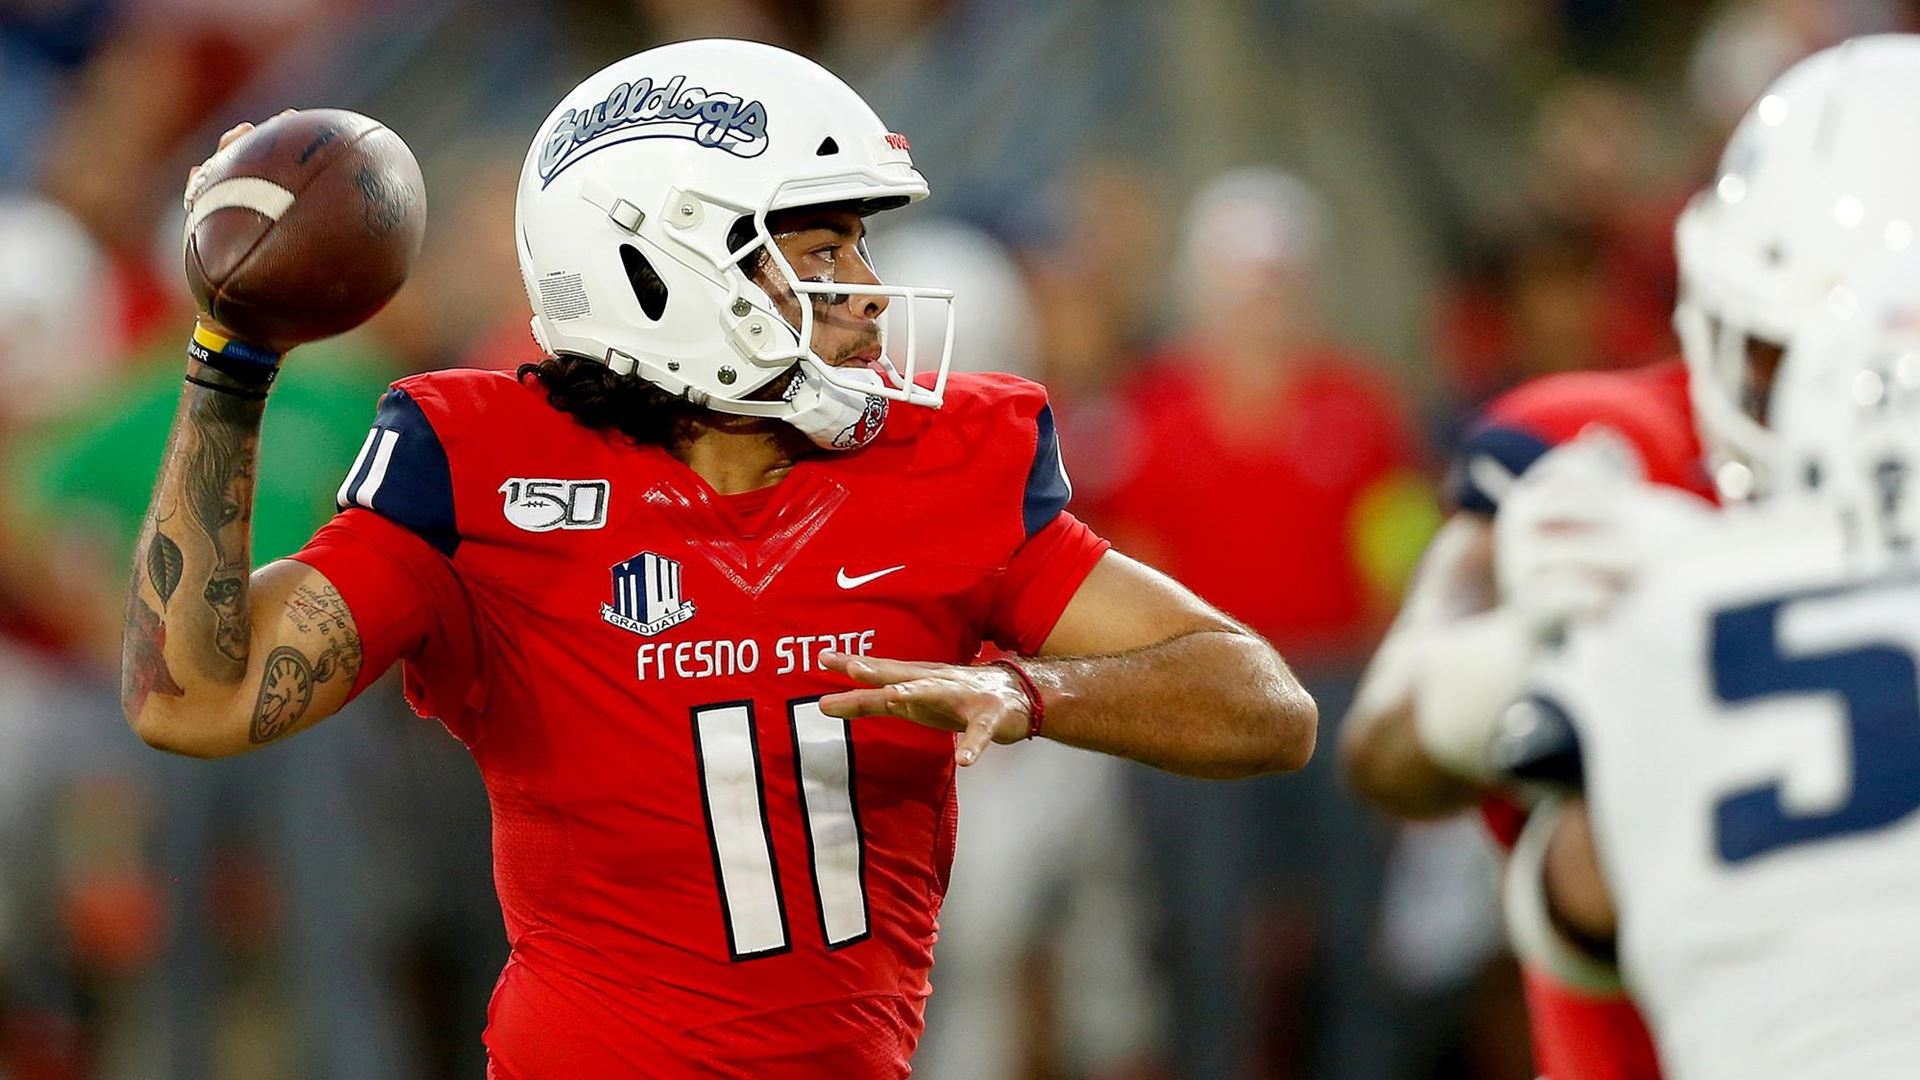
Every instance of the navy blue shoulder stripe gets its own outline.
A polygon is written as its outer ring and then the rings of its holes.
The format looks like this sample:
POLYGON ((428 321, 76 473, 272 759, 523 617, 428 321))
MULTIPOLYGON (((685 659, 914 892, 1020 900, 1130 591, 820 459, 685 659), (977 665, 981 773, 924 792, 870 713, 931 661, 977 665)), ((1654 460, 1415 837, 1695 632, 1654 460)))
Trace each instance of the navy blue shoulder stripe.
POLYGON ((459 544, 449 460, 440 439, 420 407, 404 390, 392 389, 381 399, 374 425, 335 497, 339 508, 358 507, 371 510, 413 532, 450 558, 459 544))
POLYGON ((1549 443, 1529 432, 1517 428, 1494 425, 1483 428, 1468 436, 1455 451, 1446 480, 1446 494, 1450 503, 1458 508, 1490 516, 1495 514, 1507 488, 1551 448, 1549 443))
POLYGON ((1043 405, 1036 418, 1038 435, 1034 460, 1028 473, 1023 502, 1023 522, 1026 536, 1030 538, 1056 518, 1065 508, 1071 496, 1071 487, 1062 458, 1050 405, 1043 405))

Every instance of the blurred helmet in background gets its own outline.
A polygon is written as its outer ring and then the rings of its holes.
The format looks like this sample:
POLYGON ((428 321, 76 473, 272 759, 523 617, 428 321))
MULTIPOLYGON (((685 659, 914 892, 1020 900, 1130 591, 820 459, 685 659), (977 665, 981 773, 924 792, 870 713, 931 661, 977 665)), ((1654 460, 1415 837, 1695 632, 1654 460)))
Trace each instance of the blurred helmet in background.
MULTIPOLYGON (((824 446, 846 448, 877 434, 878 424, 864 423, 892 400, 938 405, 949 357, 943 350, 931 389, 914 385, 912 358, 885 376, 866 369, 835 369, 812 352, 813 298, 844 293, 846 286, 800 280, 767 231, 770 211, 849 202, 866 214, 925 198, 928 186, 912 164, 906 139, 888 129, 852 88, 811 60, 772 46, 725 39, 668 44, 624 59, 585 79, 542 123, 522 166, 516 203, 516 240, 522 274, 534 312, 533 333, 544 350, 595 359, 716 411, 788 420, 824 446), (762 250, 799 299, 799 325, 791 325, 740 264, 762 250), (751 394, 797 366, 801 372, 778 401, 751 400, 751 394)), ((862 286, 853 292, 909 298, 946 294, 897 286, 862 286)))
POLYGON ((1831 291, 1821 311, 1792 336, 1773 393, 1772 429, 1776 436, 1774 469, 1779 502, 1809 505, 1840 518, 1851 552, 1873 569, 1915 557, 1920 532, 1920 362, 1920 252, 1877 260, 1831 291))
POLYGON ((0 398, 0 428, 44 418, 98 387, 89 376, 102 369, 119 353, 114 313, 110 311, 115 295, 106 256, 81 224, 55 203, 31 197, 0 198, 0 249, 8 256, 0 261, 0 378, 7 390, 0 398))
POLYGON ((1223 263, 1230 267, 1257 265, 1308 266, 1318 261, 1328 231, 1328 211, 1323 197, 1312 186, 1291 172, 1273 167, 1249 167, 1225 172, 1208 183, 1194 198, 1187 212, 1181 252, 1181 271, 1196 278, 1208 273, 1210 265, 1223 263))
MULTIPOLYGON (((953 365, 959 370, 1004 372, 1028 378, 1038 378, 1037 322, 1026 279, 1007 248, 986 231, 956 220, 922 217, 889 227, 875 237, 881 277, 924 282, 967 298, 964 305, 920 299, 911 301, 922 324, 917 339, 918 365, 924 370, 936 365, 950 318, 956 325, 953 365)), ((897 306, 888 311, 889 320, 900 310, 897 306)))
POLYGON ((1695 196, 1678 220, 1675 233, 1682 294, 1674 319, 1690 372, 1695 410, 1723 496, 1743 499, 1765 488, 1772 441, 1763 422, 1771 373, 1749 363, 1750 341, 1782 346, 1802 323, 1819 311, 1828 291, 1853 267, 1878 255, 1910 248, 1920 227, 1920 35, 1884 35, 1856 39, 1809 57, 1776 80, 1746 114, 1729 141, 1713 185, 1695 196))
POLYGON ((1250 167, 1224 172, 1202 188, 1187 210, 1176 270, 1183 284, 1186 311, 1203 332, 1277 344, 1318 334, 1318 321, 1313 290, 1329 231, 1330 214, 1322 194, 1298 176, 1276 167, 1250 167))

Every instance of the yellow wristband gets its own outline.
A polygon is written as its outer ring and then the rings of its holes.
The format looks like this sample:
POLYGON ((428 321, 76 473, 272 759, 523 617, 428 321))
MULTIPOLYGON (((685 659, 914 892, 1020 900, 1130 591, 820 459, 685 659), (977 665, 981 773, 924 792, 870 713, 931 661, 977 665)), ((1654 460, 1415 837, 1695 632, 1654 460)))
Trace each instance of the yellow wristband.
POLYGON ((250 384, 264 386, 273 382, 282 358, 280 354, 230 338, 197 323, 187 347, 189 357, 221 373, 250 384))

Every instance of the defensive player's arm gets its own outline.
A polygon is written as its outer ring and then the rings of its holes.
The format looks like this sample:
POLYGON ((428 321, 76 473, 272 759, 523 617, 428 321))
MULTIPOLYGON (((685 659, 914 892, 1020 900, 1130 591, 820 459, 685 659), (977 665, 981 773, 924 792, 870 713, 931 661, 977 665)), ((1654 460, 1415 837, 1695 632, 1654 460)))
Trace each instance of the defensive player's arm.
MULTIPOLYGON (((196 757, 228 757, 279 739, 329 716, 347 700, 364 661, 358 629, 339 593, 319 570, 284 559, 249 574, 256 459, 264 401, 189 383, 185 388, 136 549, 123 637, 122 704, 131 725, 144 741, 157 748, 196 757)), ((232 384, 219 373, 195 363, 191 376, 205 383, 232 384)))
MULTIPOLYGON (((1316 704, 1275 650, 1263 639, 1208 605, 1174 580, 1109 550, 1082 581, 1034 659, 1020 661, 1042 695, 1045 737, 1079 747, 1130 758, 1174 772, 1203 777, 1227 778, 1302 768, 1312 755, 1317 727, 1316 704)), ((890 715, 961 733, 956 759, 970 765, 989 744, 1017 742, 1028 735, 1029 706, 1019 681, 1005 668, 914 663, 830 654, 828 665, 874 687, 830 695, 819 702, 825 712, 842 716, 890 715)))
POLYGON ((1574 797, 1568 801, 1548 843, 1542 872, 1549 916, 1560 932, 1594 952, 1611 954, 1618 930, 1618 914, 1599 857, 1585 801, 1574 797))
MULTIPOLYGON (((1449 519, 1431 543, 1410 586, 1404 606, 1370 662, 1341 729, 1340 758, 1349 783, 1366 798, 1396 815, 1419 819, 1448 815, 1470 806, 1482 795, 1482 788, 1464 776, 1437 763, 1422 736, 1418 712, 1423 696, 1432 704, 1435 690, 1444 693, 1445 687, 1422 687, 1451 658, 1438 655, 1441 650, 1453 652, 1506 632, 1494 620, 1493 522, 1478 512, 1462 510, 1449 519)), ((1454 672, 1463 678, 1474 673, 1454 672)))
POLYGON ((1618 918, 1614 899, 1605 877, 1586 804, 1580 796, 1552 796, 1534 809, 1506 866, 1503 903, 1510 939, 1522 963, 1535 970, 1548 972, 1565 985, 1595 995, 1620 994, 1622 987, 1617 961, 1618 918))

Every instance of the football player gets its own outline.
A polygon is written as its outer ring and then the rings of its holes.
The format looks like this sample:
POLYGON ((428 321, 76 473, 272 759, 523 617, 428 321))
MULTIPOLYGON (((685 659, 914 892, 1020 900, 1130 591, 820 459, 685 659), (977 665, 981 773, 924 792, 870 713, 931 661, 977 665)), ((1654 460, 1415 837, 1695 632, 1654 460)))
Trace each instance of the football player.
MULTIPOLYGON (((1908 256, 1834 291, 1829 311, 1795 334, 1770 397, 1772 494, 1747 512, 1697 515, 1632 567, 1633 583, 1598 616, 1572 620, 1566 646, 1543 659, 1534 696, 1511 711, 1500 745, 1517 762, 1575 749, 1585 789, 1551 827, 1529 822, 1508 880, 1519 910, 1542 910, 1559 936, 1620 957, 1627 978, 1652 1023, 1666 1072, 1677 1080, 1860 1078, 1911 1075, 1920 1054, 1920 928, 1911 907, 1920 890, 1920 507, 1920 260, 1908 256)), ((1524 481, 1512 503, 1562 497, 1524 481)), ((1628 487, 1608 501, 1623 505, 1649 497, 1628 487)))
MULTIPOLYGON (((1487 751, 1501 710, 1519 694, 1555 611, 1583 602, 1578 585, 1546 595, 1502 594, 1496 586, 1496 562, 1528 563, 1552 538, 1510 529, 1506 552, 1495 542, 1495 519, 1506 491, 1549 449, 1598 423, 1626 437, 1650 479, 1677 489, 1746 499, 1769 483, 1757 447, 1766 393, 1786 338, 1817 309, 1830 285, 1855 264, 1911 243, 1920 208, 1920 118, 1920 36, 1888 35, 1854 40, 1806 59, 1773 82, 1729 140, 1714 184, 1694 197, 1676 225, 1683 298, 1675 314, 1685 362, 1620 373, 1571 373, 1536 379, 1493 404, 1458 448, 1449 479, 1457 511, 1434 540, 1397 621, 1371 663, 1341 738, 1345 771, 1356 788, 1386 810, 1413 818, 1440 816, 1479 803, 1501 842, 1511 844, 1528 812, 1504 795, 1487 751)), ((1530 938, 1519 941, 1539 1068, 1554 1080, 1656 1075, 1651 1043, 1613 977, 1530 938)), ((1589 503, 1586 521, 1598 526, 1606 508, 1589 503)))
POLYGON ((401 380, 383 400, 359 460, 339 487, 340 514, 292 558, 244 575, 251 479, 265 388, 196 364, 147 522, 129 611, 124 707, 144 740, 183 755, 232 755, 314 725, 398 662, 410 700, 469 745, 492 797, 496 882, 513 950, 488 1014, 491 1069, 498 1078, 667 1076, 904 1077, 917 1040, 955 832, 954 765, 1037 735, 1195 775, 1225 777, 1300 768, 1313 748, 1315 707, 1272 647, 1175 583, 1114 552, 1063 509, 1070 493, 1042 388, 1011 376, 947 374, 952 339, 924 374, 909 301, 902 371, 886 362, 880 326, 890 300, 935 294, 878 282, 864 243, 865 217, 926 196, 908 146, 843 82, 806 59, 762 44, 704 40, 668 45, 617 62, 571 91, 539 129, 520 176, 515 238, 544 358, 515 374, 449 370, 401 380), (967 666, 988 640, 1015 654, 990 666, 967 666))

